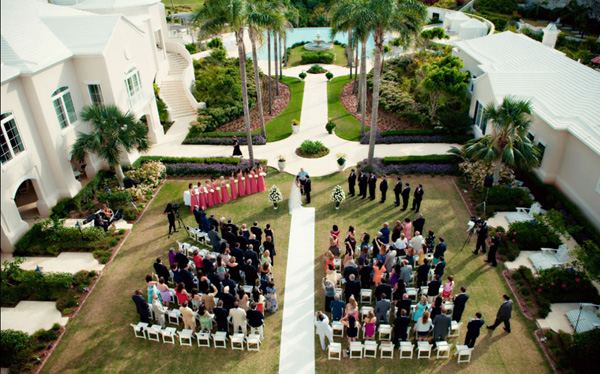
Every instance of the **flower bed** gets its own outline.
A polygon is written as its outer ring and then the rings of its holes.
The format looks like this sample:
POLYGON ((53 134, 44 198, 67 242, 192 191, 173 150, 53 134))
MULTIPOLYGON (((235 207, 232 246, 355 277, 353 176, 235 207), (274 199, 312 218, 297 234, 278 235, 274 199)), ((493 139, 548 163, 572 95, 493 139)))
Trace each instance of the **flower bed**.
POLYGON ((35 372, 34 368, 42 363, 48 351, 50 351, 56 343, 63 330, 59 324, 55 323, 50 330, 45 330, 41 329, 30 336, 25 332, 12 330, 13 329, 3 330, 0 334, 0 366, 8 368, 10 373, 35 372))
MULTIPOLYGON (((389 144, 412 143, 456 143, 461 144, 473 138, 471 136, 442 134, 441 131, 431 130, 432 131, 412 130, 397 130, 395 131, 390 131, 378 132, 376 135, 376 144, 389 144)), ((370 132, 366 132, 364 136, 360 140, 360 144, 369 144, 370 140, 370 132)))
POLYGON ((318 158, 323 157, 329 154, 330 150, 321 143, 323 142, 318 141, 304 140, 300 147, 296 149, 296 154, 301 157, 310 158, 318 158))
MULTIPOLYGON (((379 175, 418 174, 441 175, 458 175, 459 171, 457 165, 444 160, 436 159, 441 156, 445 157, 447 155, 434 155, 430 156, 405 156, 410 159, 403 160, 396 163, 387 163, 383 160, 379 158, 374 158, 373 168, 373 172, 379 175), (410 160, 411 157, 416 159, 410 160)), ((357 165, 358 168, 363 168, 363 165, 367 166, 367 161, 366 159, 357 165)), ((398 157, 397 159, 402 159, 402 157, 398 157)), ((394 158, 385 158, 388 159, 396 159, 394 158)))
MULTIPOLYGON (((230 135, 231 133, 222 133, 223 135, 219 137, 212 135, 217 133, 211 133, 210 132, 211 136, 197 136, 193 136, 192 132, 190 131, 184 140, 183 144, 194 144, 217 145, 234 145, 233 135, 230 135)), ((266 144, 266 138, 261 135, 257 134, 252 134, 252 145, 262 145, 266 144)), ((247 139, 245 133, 233 133, 235 135, 238 137, 237 139, 240 145, 247 145, 247 139)))
MULTIPOLYGON (((203 158, 179 157, 166 157, 152 156, 153 160, 159 159, 165 164, 167 174, 170 176, 180 177, 185 176, 229 176, 232 172, 236 173, 240 170, 250 169, 251 165, 249 159, 227 158, 223 157, 203 158)), ((255 160, 255 166, 259 163, 266 167, 268 160, 255 160)))

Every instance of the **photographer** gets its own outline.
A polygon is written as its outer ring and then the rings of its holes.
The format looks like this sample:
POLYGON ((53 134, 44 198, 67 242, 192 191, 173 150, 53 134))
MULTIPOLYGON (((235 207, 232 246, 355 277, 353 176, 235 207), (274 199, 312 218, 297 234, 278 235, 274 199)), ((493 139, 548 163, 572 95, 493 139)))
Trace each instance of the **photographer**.
POLYGON ((475 229, 477 234, 477 238, 476 249, 472 253, 476 255, 479 253, 480 247, 483 254, 487 253, 486 252, 487 248, 486 243, 488 236, 488 232, 487 221, 479 219, 475 221, 475 229))
POLYGON ((178 210, 180 206, 177 204, 168 203, 165 210, 163 214, 167 214, 167 216, 169 223, 169 232, 168 237, 170 237, 173 231, 174 233, 179 232, 176 230, 175 221, 175 214, 178 210))

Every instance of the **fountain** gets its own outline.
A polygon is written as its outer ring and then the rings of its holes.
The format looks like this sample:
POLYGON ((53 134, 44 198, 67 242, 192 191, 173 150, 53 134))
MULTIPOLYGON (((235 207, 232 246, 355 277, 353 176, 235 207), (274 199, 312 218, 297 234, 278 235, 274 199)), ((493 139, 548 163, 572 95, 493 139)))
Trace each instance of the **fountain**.
POLYGON ((325 42, 322 37, 320 33, 318 31, 315 39, 313 39, 313 43, 309 43, 304 45, 304 49, 311 51, 323 51, 328 50, 333 48, 333 43, 325 42))

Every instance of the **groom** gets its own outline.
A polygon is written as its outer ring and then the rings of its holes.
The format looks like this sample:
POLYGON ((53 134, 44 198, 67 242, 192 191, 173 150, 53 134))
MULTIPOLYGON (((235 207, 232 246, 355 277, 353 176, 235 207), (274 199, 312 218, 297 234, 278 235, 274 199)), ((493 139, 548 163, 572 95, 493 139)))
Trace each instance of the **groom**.
POLYGON ((311 180, 307 173, 307 175, 306 178, 304 182, 304 193, 306 197, 306 204, 310 204, 311 183, 311 180))
POLYGON ((305 194, 304 187, 305 189, 306 178, 308 178, 308 174, 305 172, 303 168, 301 168, 300 171, 297 176, 300 186, 301 194, 303 195, 305 194))

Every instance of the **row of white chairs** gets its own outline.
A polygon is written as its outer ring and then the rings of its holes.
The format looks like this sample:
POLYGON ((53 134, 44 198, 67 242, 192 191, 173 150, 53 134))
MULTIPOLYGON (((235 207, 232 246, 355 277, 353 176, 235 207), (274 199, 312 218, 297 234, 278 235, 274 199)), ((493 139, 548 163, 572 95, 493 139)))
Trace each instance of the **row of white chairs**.
POLYGON ((218 331, 213 334, 201 331, 197 333, 190 329, 184 329, 180 331, 173 327, 160 328, 160 325, 153 325, 149 327, 147 323, 141 322, 137 324, 129 324, 133 329, 135 337, 151 341, 160 342, 162 336, 162 342, 166 344, 176 344, 176 337, 181 346, 192 346, 195 339, 199 347, 211 347, 211 340, 212 338, 214 348, 222 348, 226 349, 228 340, 229 340, 232 350, 244 350, 246 346, 247 351, 259 351, 261 342, 259 334, 253 334, 245 335, 241 333, 236 333, 228 337, 226 332, 218 331))
MULTIPOLYGON (((392 326, 388 324, 380 324, 377 328, 376 337, 381 341, 392 341, 392 326)), ((345 325, 338 321, 333 321, 332 324, 333 338, 338 337, 343 338, 345 333, 345 325)), ((460 333, 460 329, 462 325, 462 322, 451 321, 451 328, 447 337, 452 338, 459 337, 460 333)), ((411 325, 407 329, 407 337, 410 338, 410 334, 412 330, 411 325)), ((362 330, 362 328, 359 332, 359 335, 362 330)))
MULTIPOLYGON (((427 296, 429 288, 428 286, 423 286, 419 288, 411 287, 406 287, 406 293, 413 303, 417 303, 419 300, 419 296, 427 296)), ((362 288, 360 292, 360 297, 357 301, 362 304, 372 304, 373 300, 373 290, 370 288, 362 288)), ((444 307, 448 310, 453 308, 453 303, 449 301, 444 302, 444 307)), ((342 289, 336 286, 336 293, 341 297, 343 293, 342 289)), ((440 287, 439 294, 440 296, 443 290, 443 287, 440 287)))
MULTIPOLYGON (((388 341, 384 341, 379 344, 375 341, 366 340, 364 343, 360 342, 351 342, 349 349, 349 358, 352 359, 356 358, 360 359, 365 358, 377 358, 377 353, 379 350, 379 357, 393 359, 394 357, 394 344, 388 341)), ((416 345, 410 342, 400 342, 398 349, 400 359, 412 359, 416 349, 417 359, 430 359, 432 354, 433 344, 425 341, 418 341, 416 345)), ((456 350, 455 355, 458 363, 470 362, 472 349, 464 345, 460 345, 456 343, 456 350)), ((451 345, 444 341, 436 342, 436 359, 446 358, 450 358, 451 345)), ((328 348, 328 360, 341 360, 342 356, 342 343, 332 342, 328 348)))

